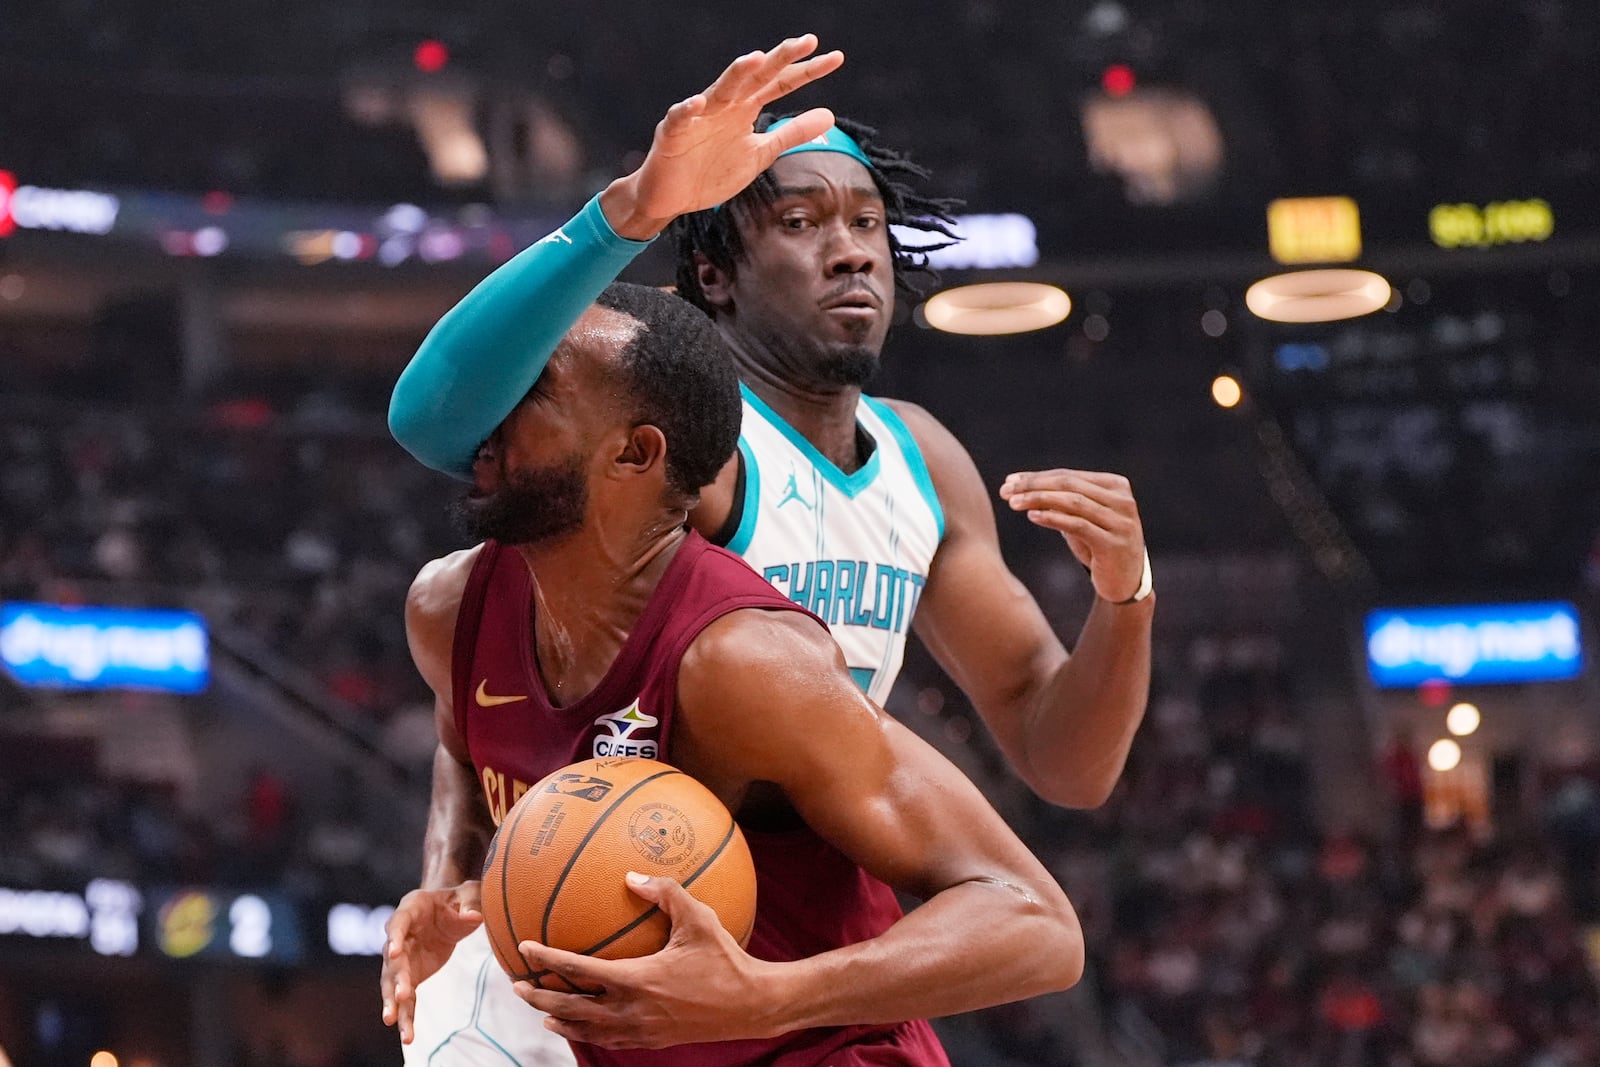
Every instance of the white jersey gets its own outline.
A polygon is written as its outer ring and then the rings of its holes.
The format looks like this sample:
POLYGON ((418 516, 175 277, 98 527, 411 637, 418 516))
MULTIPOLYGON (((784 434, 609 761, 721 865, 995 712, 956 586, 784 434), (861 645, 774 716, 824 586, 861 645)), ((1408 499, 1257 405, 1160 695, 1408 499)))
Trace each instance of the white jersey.
POLYGON ((880 705, 886 700, 901 667, 910 622, 944 531, 944 517, 921 451, 902 419, 880 400, 862 395, 856 410, 857 423, 875 446, 866 462, 853 473, 845 474, 748 388, 741 385, 745 402, 739 447, 744 465, 744 494, 738 525, 725 547, 745 558, 768 582, 828 623, 857 683, 880 705))

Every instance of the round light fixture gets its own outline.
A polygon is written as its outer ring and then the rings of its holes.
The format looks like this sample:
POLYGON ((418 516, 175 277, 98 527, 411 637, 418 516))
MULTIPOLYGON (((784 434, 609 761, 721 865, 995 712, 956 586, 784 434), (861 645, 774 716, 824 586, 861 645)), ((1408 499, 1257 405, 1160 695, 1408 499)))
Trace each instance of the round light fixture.
POLYGON ((1462 751, 1460 746, 1456 741, 1447 738, 1436 741, 1427 752, 1427 759, 1430 767, 1434 770, 1442 773, 1450 771, 1458 766, 1462 757, 1462 751))
POLYGON ((1213 380, 1211 387, 1211 394, 1215 403, 1222 408, 1232 408, 1238 405, 1243 398, 1243 390, 1238 380, 1229 375, 1220 375, 1213 380))
POLYGON ((1469 736, 1477 730, 1481 723, 1481 715, 1479 710, 1474 704, 1462 702, 1455 705, 1447 712, 1446 725, 1451 734, 1460 737, 1469 736))
POLYGON ((921 308, 922 316, 931 327, 947 332, 968 335, 996 335, 1025 332, 1049 327, 1064 321, 1071 312, 1071 300, 1066 292, 1052 285, 1030 282, 996 282, 957 287, 934 294, 921 308))
POLYGON ((1393 291, 1383 276, 1367 271, 1351 269, 1319 269, 1285 273, 1259 280, 1246 291, 1246 306, 1259 318, 1277 322, 1296 323, 1329 322, 1358 317, 1382 309, 1389 301, 1393 291))

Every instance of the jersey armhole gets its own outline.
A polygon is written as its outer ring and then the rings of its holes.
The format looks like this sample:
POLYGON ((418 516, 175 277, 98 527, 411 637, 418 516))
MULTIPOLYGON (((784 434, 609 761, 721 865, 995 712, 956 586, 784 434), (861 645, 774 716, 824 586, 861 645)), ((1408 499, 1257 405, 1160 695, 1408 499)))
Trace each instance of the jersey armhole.
POLYGON ((878 399, 863 394, 862 399, 890 430, 900 448, 914 481, 921 493, 936 523, 938 542, 943 543, 946 527, 944 513, 925 461, 921 448, 905 423, 893 409, 878 399))
POLYGON ((471 686, 469 675, 472 664, 472 658, 490 578, 497 561, 499 544, 489 541, 484 543, 469 573, 460 603, 453 637, 451 683, 453 716, 462 745, 468 744, 467 711, 471 686))
POLYGON ((743 519, 743 507, 746 494, 746 462, 742 448, 736 451, 736 479, 729 509, 723 523, 713 535, 706 540, 717 547, 726 548, 729 543, 737 534, 743 519))
POLYGON ((760 497, 760 471, 754 454, 743 435, 738 440, 739 474, 733 501, 727 522, 718 532, 717 545, 737 555, 743 555, 753 539, 758 518, 758 508, 760 497))

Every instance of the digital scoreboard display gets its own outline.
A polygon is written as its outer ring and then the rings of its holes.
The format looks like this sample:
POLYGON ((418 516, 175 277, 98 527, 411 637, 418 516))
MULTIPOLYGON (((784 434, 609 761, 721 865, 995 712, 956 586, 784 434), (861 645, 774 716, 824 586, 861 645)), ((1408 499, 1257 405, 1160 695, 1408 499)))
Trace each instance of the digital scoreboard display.
POLYGON ((0 954, 25 944, 91 952, 103 957, 142 957, 197 964, 290 965, 316 961, 327 962, 381 955, 387 941, 387 924, 394 911, 393 904, 340 902, 270 889, 203 885, 147 887, 101 877, 84 886, 47 888, 0 886, 0 954))
POLYGON ((1433 243, 1442 248, 1486 248, 1504 245, 1547 241, 1555 233, 1555 216, 1550 204, 1542 199, 1497 201, 1482 206, 1469 203, 1441 204, 1434 207, 1428 216, 1428 233, 1433 243))
POLYGON ((290 901, 278 894, 249 892, 231 893, 212 888, 188 887, 153 891, 144 912, 152 927, 150 940, 162 955, 172 959, 216 958, 294 963, 302 957, 302 943, 297 910, 290 901))

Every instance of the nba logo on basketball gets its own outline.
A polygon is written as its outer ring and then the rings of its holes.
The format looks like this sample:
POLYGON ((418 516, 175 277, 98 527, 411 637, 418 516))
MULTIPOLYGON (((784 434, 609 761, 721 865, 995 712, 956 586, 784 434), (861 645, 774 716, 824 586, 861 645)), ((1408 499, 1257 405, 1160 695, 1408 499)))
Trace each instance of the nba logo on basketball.
POLYGON ((0 171, 0 237, 9 236, 15 229, 15 220, 12 208, 17 183, 13 174, 5 171, 0 171))
POLYGON ((562 794, 593 802, 603 799, 612 790, 612 783, 602 779, 576 774, 559 774, 546 787, 546 792, 562 794))

